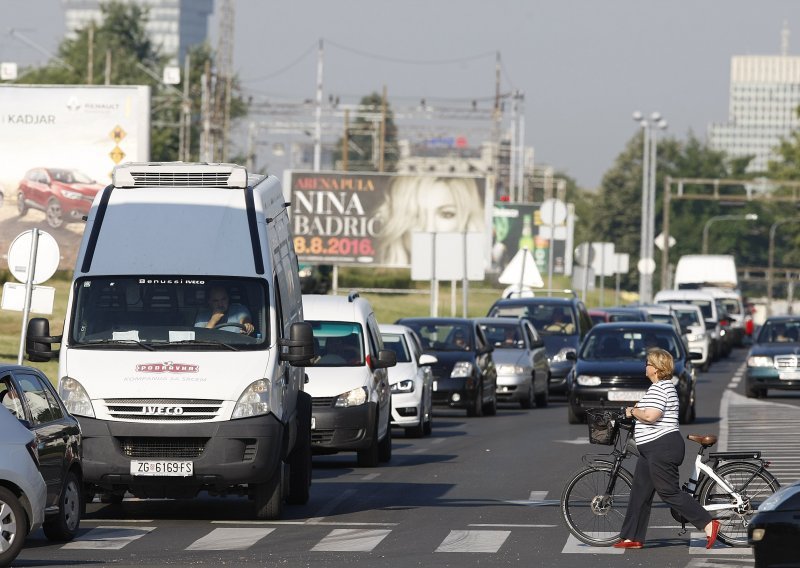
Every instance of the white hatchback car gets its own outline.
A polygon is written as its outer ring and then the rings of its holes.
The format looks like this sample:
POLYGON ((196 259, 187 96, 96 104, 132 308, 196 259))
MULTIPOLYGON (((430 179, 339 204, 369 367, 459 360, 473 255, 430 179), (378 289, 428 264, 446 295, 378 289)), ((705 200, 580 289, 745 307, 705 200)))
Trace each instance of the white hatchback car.
POLYGON ((38 468, 38 460, 37 447, 33 433, 19 422, 6 408, 0 405, 0 490, 0 566, 9 565, 19 553, 28 534, 42 525, 47 497, 46 485, 38 468))
POLYGON ((393 350, 397 356, 397 365, 389 369, 389 379, 392 395, 392 426, 404 428, 406 435, 412 437, 421 437, 432 433, 432 388, 433 376, 431 365, 439 362, 435 356, 424 353, 418 336, 411 328, 401 325, 379 324, 385 348, 393 350))

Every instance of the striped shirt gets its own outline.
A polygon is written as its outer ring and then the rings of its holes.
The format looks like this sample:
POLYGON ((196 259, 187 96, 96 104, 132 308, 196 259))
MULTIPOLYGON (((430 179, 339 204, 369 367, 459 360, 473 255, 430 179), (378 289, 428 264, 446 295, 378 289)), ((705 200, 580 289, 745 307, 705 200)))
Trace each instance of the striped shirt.
POLYGON ((637 421, 635 427, 635 440, 637 445, 645 444, 671 432, 678 431, 679 401, 676 389, 671 380, 665 379, 652 384, 635 406, 639 408, 654 408, 662 411, 662 417, 652 424, 637 421))

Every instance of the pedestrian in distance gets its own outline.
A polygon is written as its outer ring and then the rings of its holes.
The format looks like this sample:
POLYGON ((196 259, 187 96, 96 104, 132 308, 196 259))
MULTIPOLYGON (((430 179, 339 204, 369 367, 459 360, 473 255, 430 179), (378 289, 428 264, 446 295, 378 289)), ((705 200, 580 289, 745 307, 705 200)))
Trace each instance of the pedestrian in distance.
POLYGON ((699 530, 703 530, 706 535, 706 549, 711 548, 716 540, 720 523, 693 498, 679 487, 679 467, 684 460, 685 444, 678 428, 679 402, 676 389, 671 380, 673 374, 674 362, 670 353, 660 348, 654 348, 647 351, 645 374, 652 384, 636 405, 625 409, 625 416, 636 420, 634 435, 639 456, 636 467, 628 506, 620 535, 621 540, 612 546, 616 548, 643 549, 655 492, 665 502, 699 530))

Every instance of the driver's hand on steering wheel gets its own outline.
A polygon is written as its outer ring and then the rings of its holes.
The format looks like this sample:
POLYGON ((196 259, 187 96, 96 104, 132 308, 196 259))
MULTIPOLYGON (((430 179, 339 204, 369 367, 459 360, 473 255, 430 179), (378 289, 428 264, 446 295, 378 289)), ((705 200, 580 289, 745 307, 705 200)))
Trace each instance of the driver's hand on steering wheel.
POLYGON ((243 327, 242 332, 243 333, 247 335, 248 335, 252 334, 254 330, 254 326, 252 323, 248 322, 242 322, 243 327))

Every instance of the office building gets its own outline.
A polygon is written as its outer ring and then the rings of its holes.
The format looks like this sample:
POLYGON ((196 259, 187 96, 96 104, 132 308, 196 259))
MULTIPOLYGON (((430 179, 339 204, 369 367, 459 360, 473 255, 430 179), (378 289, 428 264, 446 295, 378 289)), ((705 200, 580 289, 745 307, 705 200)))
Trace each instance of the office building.
MULTIPOLYGON (((162 54, 172 57, 179 64, 182 60, 189 47, 205 42, 208 38, 208 20, 213 11, 213 0, 116 0, 125 3, 137 3, 147 8, 149 16, 146 28, 153 42, 162 54)), ((102 0, 62 0, 65 14, 66 37, 74 37, 77 30, 86 27, 91 20, 99 21, 101 17, 100 5, 102 0)))

